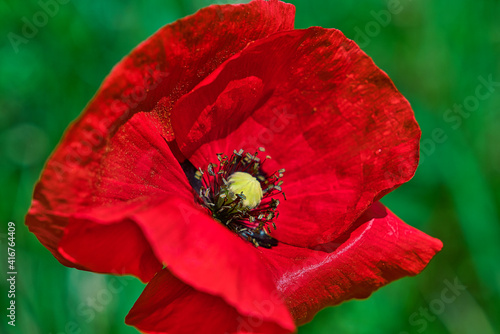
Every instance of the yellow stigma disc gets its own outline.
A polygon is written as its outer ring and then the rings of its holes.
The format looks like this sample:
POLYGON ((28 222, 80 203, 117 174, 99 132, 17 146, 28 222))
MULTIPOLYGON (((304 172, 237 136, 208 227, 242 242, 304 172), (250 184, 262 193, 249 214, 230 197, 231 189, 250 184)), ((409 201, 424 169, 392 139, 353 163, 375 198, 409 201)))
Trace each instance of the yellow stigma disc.
POLYGON ((238 194, 244 193, 245 199, 241 202, 246 208, 252 209, 259 205, 263 196, 263 192, 260 183, 256 178, 249 174, 244 172, 234 172, 229 178, 229 188, 233 193, 238 194))

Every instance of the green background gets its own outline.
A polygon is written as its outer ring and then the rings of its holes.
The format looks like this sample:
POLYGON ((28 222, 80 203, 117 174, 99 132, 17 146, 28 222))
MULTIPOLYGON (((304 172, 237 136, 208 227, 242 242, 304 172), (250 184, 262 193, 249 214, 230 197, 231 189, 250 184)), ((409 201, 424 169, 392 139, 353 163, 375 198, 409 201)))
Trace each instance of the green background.
MULTIPOLYGON (((423 131, 422 161, 414 179, 386 197, 383 202, 407 222, 444 242, 444 248, 421 275, 396 281, 373 294, 369 299, 349 301, 337 307, 325 309, 310 323, 300 328, 298 333, 493 333, 500 329, 500 216, 500 84, 487 88, 481 78, 500 82, 500 2, 496 0, 453 2, 441 0, 401 0, 398 6, 392 7, 393 2, 363 0, 347 2, 341 1, 297 0, 293 2, 297 7, 296 28, 304 28, 314 25, 341 29, 349 38, 357 40, 363 48, 390 77, 411 103, 423 131), (470 111, 461 115, 448 110, 464 103, 470 111), (451 293, 444 289, 456 281, 467 287, 451 293), (378 14, 389 9, 400 10, 388 15, 378 14)), ((7 304, 5 273, 6 259, 2 257, 0 267, 2 280, 0 333, 136 333, 135 329, 124 325, 124 317, 144 287, 137 279, 100 275, 66 268, 59 264, 22 223, 30 203, 32 190, 45 161, 58 142, 67 125, 77 117, 112 67, 135 46, 164 25, 211 3, 205 0, 150 1, 129 3, 117 1, 75 0, 62 5, 40 30, 16 51, 7 38, 9 31, 21 35, 24 17, 30 20, 42 9, 38 2, 0 1, 0 121, 1 181, 0 185, 1 253, 6 254, 7 221, 15 221, 17 228, 17 327, 13 330, 8 326, 5 311, 7 304), (109 284, 120 287, 120 292, 109 294, 109 284)))

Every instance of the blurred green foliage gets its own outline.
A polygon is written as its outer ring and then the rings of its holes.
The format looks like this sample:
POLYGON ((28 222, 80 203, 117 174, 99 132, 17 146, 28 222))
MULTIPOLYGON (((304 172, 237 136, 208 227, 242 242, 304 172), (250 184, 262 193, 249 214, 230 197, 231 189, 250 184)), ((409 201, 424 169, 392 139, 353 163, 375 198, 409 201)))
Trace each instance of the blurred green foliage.
MULTIPOLYGON (((385 70, 412 104, 423 132, 421 164, 414 179, 385 198, 383 202, 408 223, 442 240, 445 248, 419 276, 400 280, 374 293, 369 299, 352 301, 321 311, 312 322, 299 329, 300 334, 355 333, 493 333, 500 328, 500 216, 500 84, 487 87, 482 80, 500 82, 500 2, 496 0, 454 2, 422 0, 360 0, 356 2, 297 0, 296 28, 319 26, 341 29, 349 38, 356 40, 381 68, 385 70), (467 289, 443 296, 443 291, 458 279, 467 289), (452 108, 463 104, 467 107, 460 113, 452 108)), ((24 216, 30 204, 32 190, 45 161, 58 142, 68 124, 77 117, 112 67, 134 47, 164 25, 211 3, 207 0, 124 2, 113 0, 66 1, 27 42, 14 47, 7 37, 10 31, 20 35, 26 18, 31 21, 42 9, 37 1, 25 2, 2 0, 0 4, 0 37, 0 108, 1 194, 0 207, 2 255, 6 246, 7 221, 14 221, 17 226, 17 327, 12 331, 4 315, 7 303, 6 280, 2 280, 0 333, 136 333, 135 329, 124 325, 124 317, 143 289, 143 284, 133 278, 119 278, 120 292, 105 295, 108 284, 117 284, 116 278, 66 268, 59 264, 24 226, 24 216)), ((6 262, 3 256, 0 267, 4 278, 6 262)))

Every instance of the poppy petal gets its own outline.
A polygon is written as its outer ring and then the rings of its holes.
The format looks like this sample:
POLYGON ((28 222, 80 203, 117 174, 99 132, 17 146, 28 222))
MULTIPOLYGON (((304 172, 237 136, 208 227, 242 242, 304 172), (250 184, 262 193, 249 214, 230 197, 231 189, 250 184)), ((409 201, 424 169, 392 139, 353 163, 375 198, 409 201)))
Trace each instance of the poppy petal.
POLYGON ((175 105, 174 110, 185 117, 172 119, 172 125, 180 150, 197 167, 205 168, 208 162, 214 162, 217 152, 230 153, 241 148, 254 151, 261 145, 273 159, 266 163, 267 173, 286 168, 283 188, 288 198, 279 205, 280 216, 276 223, 279 227, 273 236, 282 242, 309 247, 331 241, 349 229, 356 219, 375 201, 412 177, 417 166, 420 131, 409 103, 397 90, 391 81, 355 43, 349 40, 339 30, 316 28, 281 32, 253 43, 222 65, 175 105))
POLYGON ((282 295, 298 325, 310 321, 315 314, 324 307, 335 305, 352 298, 366 298, 374 291, 390 282, 405 276, 413 276, 422 271, 435 254, 442 249, 442 242, 406 224, 381 204, 377 202, 363 215, 341 240, 319 246, 314 249, 302 248, 281 244, 277 247, 263 251, 269 269, 273 274, 277 289, 282 295))
MULTIPOLYGON (((267 36, 277 31, 293 29, 294 7, 276 0, 268 1, 257 0, 249 4, 212 6, 203 9, 192 15, 164 27, 137 47, 115 67, 105 80, 96 95, 79 118, 67 131, 63 139, 49 160, 34 191, 33 202, 25 221, 30 229, 61 263, 68 266, 87 266, 87 264, 75 264, 69 254, 61 254, 58 249, 70 216, 79 211, 90 209, 103 202, 92 203, 96 186, 100 180, 96 179, 96 171, 103 162, 110 148, 111 139, 135 113, 142 111, 151 112, 162 125, 157 130, 166 140, 172 139, 169 123, 171 107, 177 99, 189 91, 228 58, 245 47, 250 42, 267 36)), ((113 201, 141 194, 155 197, 157 189, 138 183, 133 185, 129 182, 124 189, 114 188, 115 194, 108 193, 113 201)), ((118 184, 122 175, 110 172, 108 181, 118 184)), ((146 148, 149 152, 151 146, 144 145, 136 149, 146 148)))
MULTIPOLYGON (((91 180, 87 180, 90 193, 83 206, 76 212, 57 212, 52 219, 66 225, 58 244, 54 244, 56 254, 77 268, 100 272, 132 274, 144 280, 150 279, 157 270, 161 269, 161 264, 156 258, 137 227, 124 220, 133 213, 147 208, 158 203, 168 195, 175 194, 180 197, 192 198, 192 192, 187 179, 177 160, 173 156, 166 142, 157 129, 159 125, 156 120, 146 113, 137 113, 128 122, 124 124, 108 142, 107 150, 98 164, 92 168, 91 180), (101 221, 125 221, 117 226, 110 226, 101 221)), ((39 224, 37 220, 28 219, 27 223, 34 232, 40 231, 39 237, 47 233, 48 226, 39 224)), ((39 195, 49 191, 42 182, 39 186, 39 195)), ((47 238, 52 241, 50 233, 47 238)))
POLYGON ((201 332, 209 334, 217 333, 291 333, 289 329, 282 328, 277 324, 259 317, 254 317, 242 315, 233 307, 229 305, 221 298, 197 290, 190 286, 185 284, 174 276, 165 268, 151 280, 127 316, 126 323, 134 326, 145 333, 170 333, 187 334, 201 332))
POLYGON ((286 307, 273 292, 274 285, 262 259, 260 251, 250 243, 244 240, 208 215, 203 209, 193 202, 177 198, 170 198, 163 203, 145 211, 134 214, 132 218, 138 225, 153 248, 156 255, 168 268, 173 274, 185 283, 198 290, 221 298, 243 315, 260 317, 266 321, 273 322, 286 329, 293 330, 294 324, 286 307), (271 303, 274 307, 269 311, 263 310, 262 303, 271 303))
POLYGON ((156 257, 137 225, 130 221, 124 221, 112 224, 100 224, 90 220, 72 218, 66 229, 66 233, 59 243, 58 252, 71 262, 71 266, 82 270, 119 275, 131 274, 139 278, 144 282, 148 281, 163 267, 156 257))

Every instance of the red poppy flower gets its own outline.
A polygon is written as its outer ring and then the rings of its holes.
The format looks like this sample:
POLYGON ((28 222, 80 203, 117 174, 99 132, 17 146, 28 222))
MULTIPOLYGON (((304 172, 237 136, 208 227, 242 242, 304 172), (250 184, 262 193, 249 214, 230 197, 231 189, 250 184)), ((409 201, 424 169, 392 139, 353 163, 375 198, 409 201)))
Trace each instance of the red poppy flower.
POLYGON ((335 29, 314 28, 293 30, 294 7, 279 1, 256 1, 243 5, 210 6, 189 17, 166 26, 134 50, 114 68, 84 112, 68 131, 48 162, 35 189, 33 203, 26 220, 28 227, 62 264, 94 272, 135 275, 149 284, 125 320, 146 333, 193 333, 202 328, 205 333, 287 333, 311 319, 321 308, 353 298, 365 298, 378 288, 398 278, 419 273, 442 246, 441 242, 407 225, 377 201, 413 176, 418 161, 419 129, 410 106, 388 77, 352 42, 335 29))

